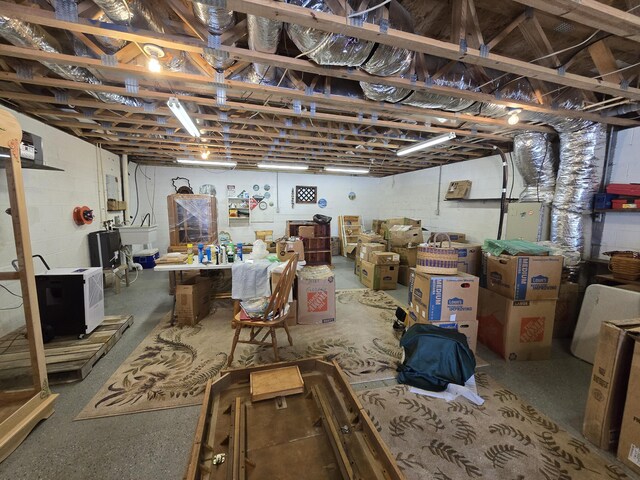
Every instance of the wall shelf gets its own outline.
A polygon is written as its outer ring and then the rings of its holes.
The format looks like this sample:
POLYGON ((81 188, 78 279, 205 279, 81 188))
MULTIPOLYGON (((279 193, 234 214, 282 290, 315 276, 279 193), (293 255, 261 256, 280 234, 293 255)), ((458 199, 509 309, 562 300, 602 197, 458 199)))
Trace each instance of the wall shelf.
POLYGON ((640 213, 640 208, 621 208, 617 209, 598 209, 594 210, 594 213, 640 213))

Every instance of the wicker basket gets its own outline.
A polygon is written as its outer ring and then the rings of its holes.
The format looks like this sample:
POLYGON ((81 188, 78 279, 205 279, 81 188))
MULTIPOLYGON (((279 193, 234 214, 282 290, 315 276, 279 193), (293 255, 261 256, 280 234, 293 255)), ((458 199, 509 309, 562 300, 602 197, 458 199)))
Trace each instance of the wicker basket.
POLYGON ((626 280, 637 280, 640 276, 640 253, 632 251, 616 251, 614 252, 606 252, 605 255, 610 255, 609 268, 615 278, 626 280))
POLYGON ((458 271, 458 253, 456 249, 451 246, 451 242, 449 236, 443 233, 434 234, 433 241, 418 246, 417 257, 416 272, 420 273, 433 274, 455 275, 458 271), (448 248, 442 246, 442 239, 437 246, 439 237, 445 237, 449 244, 448 248))

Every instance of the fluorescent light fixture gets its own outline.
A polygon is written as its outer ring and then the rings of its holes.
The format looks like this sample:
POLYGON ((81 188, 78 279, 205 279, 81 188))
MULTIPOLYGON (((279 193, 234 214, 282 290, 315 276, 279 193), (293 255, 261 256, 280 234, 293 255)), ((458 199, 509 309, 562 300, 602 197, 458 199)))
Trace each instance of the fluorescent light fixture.
POLYGON ((451 140, 456 138, 456 134, 453 132, 447 134, 435 137, 426 141, 417 143, 413 145, 399 149, 396 153, 397 156, 405 156, 410 154, 451 140))
POLYGON ((367 174, 371 171, 370 170, 365 168, 355 168, 333 167, 326 167, 325 166, 324 171, 329 172, 341 173, 356 174, 367 174))
POLYGON ((195 137, 200 137, 200 132, 180 102, 176 97, 170 97, 168 101, 167 100, 167 105, 175 116, 180 122, 189 134, 195 137))
POLYGON ((261 169, 289 170, 308 170, 309 167, 306 165, 286 164, 264 163, 257 163, 257 167, 261 169))
POLYGON ((237 162, 229 161, 209 161, 193 159, 183 159, 182 158, 175 160, 181 164, 187 164, 200 165, 212 167, 235 167, 237 164, 237 162))

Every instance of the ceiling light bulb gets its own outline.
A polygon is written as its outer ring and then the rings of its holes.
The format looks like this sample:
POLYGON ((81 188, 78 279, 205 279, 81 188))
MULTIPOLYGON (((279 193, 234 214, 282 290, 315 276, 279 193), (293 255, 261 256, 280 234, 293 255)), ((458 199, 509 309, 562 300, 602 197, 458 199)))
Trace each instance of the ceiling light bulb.
POLYGON ((209 157, 210 153, 209 151, 204 151, 201 153, 201 157, 204 161, 205 160, 209 157))
POLYGON ((518 122, 519 124, 520 119, 518 115, 514 113, 510 115, 507 121, 509 125, 516 125, 518 122))
POLYGON ((159 61, 155 56, 151 56, 148 61, 147 66, 149 71, 155 73, 160 73, 162 69, 161 65, 159 61))

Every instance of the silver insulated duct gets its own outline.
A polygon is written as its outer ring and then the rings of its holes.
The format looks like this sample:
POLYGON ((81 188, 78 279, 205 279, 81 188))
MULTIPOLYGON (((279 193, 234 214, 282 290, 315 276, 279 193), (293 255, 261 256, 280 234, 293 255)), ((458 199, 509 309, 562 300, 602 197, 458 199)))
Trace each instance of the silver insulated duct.
POLYGON ((164 29, 161 12, 158 11, 158 6, 156 2, 148 2, 146 3, 141 0, 94 0, 95 4, 102 8, 105 14, 112 22, 120 25, 137 26, 143 25, 156 32, 164 33, 164 29))
MULTIPOLYGON (((301 52, 316 63, 322 65, 348 66, 353 67, 362 65, 367 59, 374 47, 374 43, 339 34, 335 34, 294 24, 287 24, 286 28, 289 36, 301 52)), ((292 4, 320 12, 335 13, 324 0, 286 0, 286 3, 292 4)), ((357 17, 364 22, 379 23, 382 13, 382 7, 360 16, 357 17)), ((357 11, 358 3, 353 0, 347 0, 353 10, 357 11)))
POLYGON ((549 204, 553 201, 556 183, 557 156, 552 143, 552 134, 537 132, 524 132, 514 136, 514 162, 523 179, 525 186, 518 199, 522 202, 541 202, 549 204))
MULTIPOLYGON (((33 25, 16 19, 0 16, 0 35, 14 45, 33 48, 50 53, 63 53, 61 48, 57 41, 38 25, 33 25)), ((102 84, 96 77, 85 68, 58 64, 42 61, 40 62, 54 72, 65 79, 97 85, 102 84)), ((125 105, 139 107, 143 105, 139 100, 113 93, 93 92, 89 91, 88 93, 94 97, 108 103, 117 103, 125 105)))
MULTIPOLYGON (((226 9, 210 5, 205 2, 201 2, 196 0, 192 0, 192 6, 194 14, 198 19, 208 30, 213 35, 218 36, 231 28, 235 25, 235 12, 226 9)), ((225 52, 217 53, 215 49, 210 49, 206 48, 203 54, 203 58, 216 70, 221 71, 226 69, 233 65, 235 61, 229 58, 225 52)))
POLYGON ((569 246, 582 253, 584 252, 584 224, 589 223, 590 218, 584 215, 591 211, 594 194, 598 191, 602 176, 605 158, 606 136, 606 129, 604 125, 597 123, 592 123, 585 126, 583 121, 572 122, 566 121, 562 127, 567 128, 573 123, 578 123, 578 127, 559 132, 560 144, 560 163, 556 183, 556 189, 553 202, 551 238, 554 242, 569 246))
MULTIPOLYGON (((273 20, 253 15, 247 15, 248 43, 250 49, 259 52, 272 54, 276 52, 280 38, 283 22, 273 20)), ((254 71, 253 79, 252 83, 266 83, 271 84, 275 81, 276 73, 276 67, 257 63, 253 63, 252 67, 254 71)))

